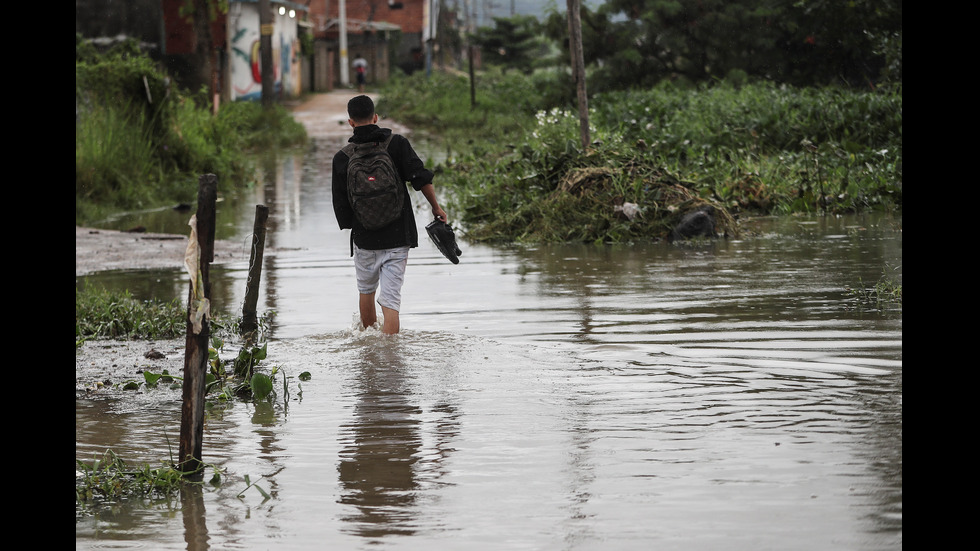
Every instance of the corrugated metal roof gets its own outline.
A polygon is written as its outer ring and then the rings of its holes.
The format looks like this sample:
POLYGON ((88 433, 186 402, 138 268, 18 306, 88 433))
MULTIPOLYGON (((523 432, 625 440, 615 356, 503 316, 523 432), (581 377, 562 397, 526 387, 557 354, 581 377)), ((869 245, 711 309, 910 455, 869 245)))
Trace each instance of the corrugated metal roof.
MULTIPOLYGON (((304 12, 309 12, 309 7, 305 4, 301 4, 297 2, 292 2, 284 0, 269 0, 270 5, 282 5, 289 8, 304 12)), ((229 0, 230 3, 258 3, 258 0, 229 0)))
MULTIPOLYGON (((372 21, 356 20, 347 18, 347 31, 361 32, 366 30, 379 31, 397 31, 401 30, 401 26, 396 24, 382 21, 372 21)), ((329 30, 334 28, 339 27, 339 19, 334 18, 327 21, 325 30, 329 30)))

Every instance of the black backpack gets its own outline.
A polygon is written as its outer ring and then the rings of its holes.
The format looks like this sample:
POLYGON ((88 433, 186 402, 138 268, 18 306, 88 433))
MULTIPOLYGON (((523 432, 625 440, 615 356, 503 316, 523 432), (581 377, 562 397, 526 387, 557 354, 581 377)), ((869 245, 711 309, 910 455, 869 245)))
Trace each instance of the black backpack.
POLYGON ((404 186, 387 148, 393 135, 389 135, 383 142, 352 143, 342 148, 349 158, 347 170, 347 187, 348 199, 358 221, 366 230, 376 230, 384 227, 399 219, 402 215, 404 186))

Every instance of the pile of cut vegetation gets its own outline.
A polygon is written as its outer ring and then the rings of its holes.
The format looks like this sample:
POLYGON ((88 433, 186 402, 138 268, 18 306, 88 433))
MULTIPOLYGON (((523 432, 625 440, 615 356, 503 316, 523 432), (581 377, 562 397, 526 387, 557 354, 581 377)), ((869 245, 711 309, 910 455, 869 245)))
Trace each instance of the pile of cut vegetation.
POLYGON ((679 237, 714 237, 738 235, 738 222, 721 203, 699 195, 694 185, 680 180, 662 169, 655 169, 636 163, 618 167, 598 166, 574 167, 555 177, 552 183, 543 185, 539 177, 515 178, 509 183, 483 186, 479 194, 469 187, 462 230, 468 240, 495 242, 515 241, 522 242, 617 242, 654 241, 679 237), (683 235, 677 231, 695 216, 699 217, 699 225, 683 235))

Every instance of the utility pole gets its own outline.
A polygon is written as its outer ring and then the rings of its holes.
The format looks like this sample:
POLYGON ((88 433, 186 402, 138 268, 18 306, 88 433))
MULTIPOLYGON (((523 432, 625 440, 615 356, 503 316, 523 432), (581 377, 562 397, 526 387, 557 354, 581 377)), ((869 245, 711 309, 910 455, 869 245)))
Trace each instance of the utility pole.
POLYGON ((201 0, 194 0, 193 7, 194 11, 193 18, 193 24, 196 40, 195 53, 200 64, 200 73, 202 82, 207 82, 212 100, 212 114, 216 115, 218 111, 218 87, 217 77, 218 73, 217 60, 217 51, 214 47, 214 38, 212 34, 210 12, 208 2, 201 0))
POLYGON ((581 0, 567 0, 569 33, 570 39, 569 43, 573 76, 576 85, 580 124, 580 131, 583 151, 587 149, 590 143, 588 116, 588 107, 581 28, 581 21, 580 14, 581 0))
POLYGON ((347 88, 350 84, 348 54, 347 26, 346 5, 346 0, 339 0, 339 37, 340 59, 340 77, 342 86, 347 88))
POLYGON ((426 77, 428 78, 431 74, 433 59, 433 51, 435 43, 436 25, 436 19, 439 8, 436 0, 427 0, 426 4, 424 4, 424 8, 427 7, 427 33, 422 34, 427 35, 425 64, 426 68, 426 77))
POLYGON ((264 108, 272 108, 274 97, 274 70, 272 56, 272 36, 274 32, 274 24, 269 0, 259 0, 260 44, 261 70, 261 100, 264 108))

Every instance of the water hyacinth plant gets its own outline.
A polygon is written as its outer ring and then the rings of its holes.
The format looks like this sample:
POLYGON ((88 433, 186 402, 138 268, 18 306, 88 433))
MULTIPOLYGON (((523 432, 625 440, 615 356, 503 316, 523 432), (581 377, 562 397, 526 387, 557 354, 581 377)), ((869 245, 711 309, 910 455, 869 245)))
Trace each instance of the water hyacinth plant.
POLYGON ((443 74, 429 81, 413 75, 384 89, 381 104, 392 113, 405 114, 420 131, 433 130, 454 149, 437 169, 453 211, 461 217, 458 227, 467 239, 508 242, 619 242, 663 239, 680 213, 709 204, 722 214, 720 232, 732 234, 737 228, 725 226, 741 215, 860 211, 874 209, 901 210, 902 200, 902 88, 868 91, 831 88, 795 88, 767 83, 719 84, 683 87, 665 83, 648 89, 607 92, 589 98, 590 146, 581 148, 577 110, 571 105, 545 105, 555 81, 538 72, 527 76, 511 71, 505 77, 489 71, 478 79, 476 107, 466 102, 466 78, 443 74), (643 216, 624 216, 628 204, 643 216), (439 121, 438 126, 427 125, 430 115, 439 121))

